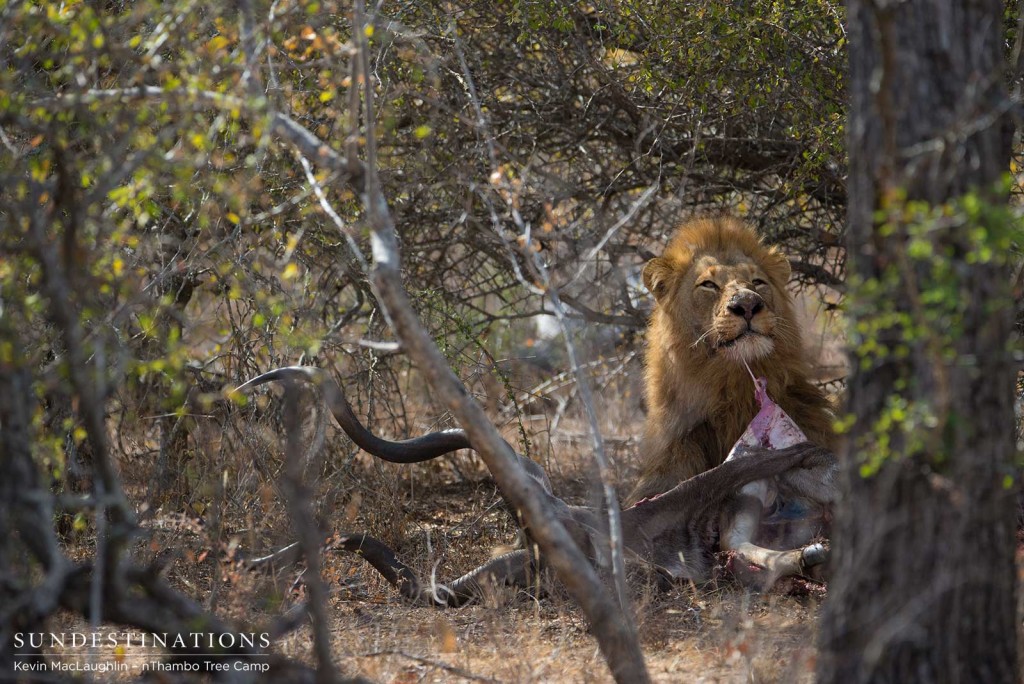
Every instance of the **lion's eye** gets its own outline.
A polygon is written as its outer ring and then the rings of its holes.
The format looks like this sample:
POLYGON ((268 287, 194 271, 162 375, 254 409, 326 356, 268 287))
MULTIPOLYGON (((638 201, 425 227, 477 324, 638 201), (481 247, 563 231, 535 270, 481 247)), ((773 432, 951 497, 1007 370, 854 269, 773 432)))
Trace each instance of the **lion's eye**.
POLYGON ((717 291, 719 288, 715 281, 707 280, 700 283, 699 287, 717 291))
POLYGON ((761 279, 753 279, 752 283, 756 289, 756 287, 766 286, 768 283, 765 281, 761 279))

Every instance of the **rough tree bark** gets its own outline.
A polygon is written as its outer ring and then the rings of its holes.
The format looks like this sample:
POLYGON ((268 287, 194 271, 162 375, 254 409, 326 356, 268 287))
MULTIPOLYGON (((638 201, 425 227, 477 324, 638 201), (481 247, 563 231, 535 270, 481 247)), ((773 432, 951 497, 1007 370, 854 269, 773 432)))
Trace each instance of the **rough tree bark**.
POLYGON ((1014 565, 1013 418, 1012 404, 1015 369, 1008 350, 1012 321, 1005 250, 1006 197, 995 188, 1009 161, 1010 133, 1004 114, 1009 104, 1003 84, 1003 5, 995 0, 891 3, 867 0, 848 2, 851 99, 848 136, 850 159, 848 241, 855 373, 850 380, 848 410, 857 418, 849 436, 842 480, 844 495, 835 530, 836 568, 822 619, 818 673, 821 682, 1019 682, 1014 565), (927 208, 948 206, 946 213, 927 208))

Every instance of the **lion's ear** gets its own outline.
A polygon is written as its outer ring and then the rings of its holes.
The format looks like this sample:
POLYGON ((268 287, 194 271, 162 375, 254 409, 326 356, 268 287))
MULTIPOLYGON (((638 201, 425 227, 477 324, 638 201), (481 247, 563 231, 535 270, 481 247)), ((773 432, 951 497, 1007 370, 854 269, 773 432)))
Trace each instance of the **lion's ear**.
POLYGON ((669 280, 672 274, 672 268, 669 262, 663 257, 657 257, 647 262, 643 270, 643 281, 645 286, 655 297, 657 301, 661 301, 667 292, 669 280))
POLYGON ((787 257, 775 248, 769 250, 767 257, 764 261, 764 267, 770 277, 783 286, 788 283, 792 272, 791 265, 787 257))

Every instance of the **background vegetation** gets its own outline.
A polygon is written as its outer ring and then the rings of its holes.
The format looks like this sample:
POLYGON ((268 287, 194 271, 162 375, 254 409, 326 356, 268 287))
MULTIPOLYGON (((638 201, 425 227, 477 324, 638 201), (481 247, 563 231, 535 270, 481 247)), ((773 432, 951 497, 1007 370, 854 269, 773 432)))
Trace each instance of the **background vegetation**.
MULTIPOLYGON (((0 8, 0 358, 6 385, 24 402, 25 446, 52 493, 59 550, 75 557, 160 559, 173 585, 225 618, 270 619, 292 604, 287 577, 272 587, 237 571, 236 560, 264 553, 294 539, 279 482, 284 444, 280 403, 270 395, 238 407, 224 391, 273 366, 307 363, 333 369, 375 432, 405 436, 452 423, 396 343, 366 275, 372 248, 360 183, 368 129, 358 104, 363 77, 351 4, 333 1, 9 2, 0 8), (317 137, 295 145, 295 123, 317 137), (329 163, 325 144, 351 164, 329 163)), ((559 475, 562 492, 584 496, 590 443, 569 361, 571 348, 599 390, 596 404, 617 476, 627 483, 642 415, 637 374, 648 303, 637 274, 683 217, 732 210, 786 248, 810 311, 832 312, 843 293, 846 203, 844 10, 830 2, 514 2, 381 3, 366 26, 376 166, 398 232, 405 285, 429 333, 508 439, 559 475)), ((512 535, 479 463, 468 454, 401 470, 365 459, 320 418, 310 419, 311 448, 306 473, 315 514, 328 528, 371 530, 425 568, 465 569, 512 535)), ((15 597, 39 570, 23 533, 2 542, 11 564, 2 590, 15 597)), ((351 595, 365 601, 388 592, 333 559, 327 568, 336 601, 351 595)), ((656 644, 692 631, 701 598, 689 597, 691 613, 647 626, 656 644)), ((777 659, 761 664, 727 646, 721 657, 744 672, 787 672, 777 659)), ((724 621, 722 643, 742 643, 749 605, 724 621)), ((46 617, 10 606, 2 635, 46 617)), ((384 677, 395 673, 357 660, 352 669, 384 677)), ((821 381, 841 378, 844 369, 825 367, 821 381)), ((16 524, 13 492, 3 520, 16 524)))
MULTIPOLYGON (((573 8, 526 3, 381 8, 372 36, 380 176, 400 233, 405 277, 423 317, 460 373, 501 404, 510 398, 493 380, 527 365, 543 372, 564 370, 564 357, 545 320, 544 286, 556 286, 582 334, 602 352, 634 347, 648 308, 636 274, 681 218, 694 212, 734 210, 789 247, 802 283, 837 285, 842 272, 842 35, 839 9, 827 4, 647 8, 645 3, 573 8)), ((27 364, 57 372, 59 355, 44 320, 40 266, 24 238, 37 229, 66 273, 89 349, 105 349, 100 381, 111 387, 112 412, 134 428, 148 423, 166 443, 191 387, 209 394, 281 363, 319 362, 337 369, 366 400, 399 389, 406 362, 392 351, 358 344, 389 337, 360 263, 368 251, 361 202, 350 192, 332 187, 330 174, 279 141, 266 112, 281 111, 341 151, 360 151, 359 124, 348 120, 352 64, 350 7, 328 3, 276 3, 268 7, 203 7, 144 3, 9 4, 4 10, 3 173, 8 316, 17 317, 27 364), (258 69, 247 69, 247 50, 258 69)), ((412 431, 401 405, 369 406, 371 419, 394 419, 396 431, 412 431)), ((75 452, 61 468, 75 475, 75 452)))

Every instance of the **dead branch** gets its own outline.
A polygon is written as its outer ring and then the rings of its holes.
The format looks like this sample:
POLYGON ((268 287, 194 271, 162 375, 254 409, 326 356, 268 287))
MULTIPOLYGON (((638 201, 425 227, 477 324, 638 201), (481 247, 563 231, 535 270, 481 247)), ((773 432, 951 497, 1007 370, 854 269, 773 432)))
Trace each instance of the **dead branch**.
POLYGON ((320 549, 322 537, 309 504, 311 493, 303 480, 304 462, 301 438, 298 391, 292 382, 286 381, 285 426, 287 437, 286 461, 281 486, 294 528, 299 538, 299 545, 306 563, 304 578, 309 597, 309 609, 312 619, 314 647, 318 665, 317 684, 326 684, 335 681, 337 674, 331 655, 330 630, 326 612, 328 593, 322 577, 320 549))
MULTIPOLYGON (((95 609, 94 587, 98 582, 103 588, 101 609, 104 620, 154 633, 169 634, 168 644, 180 635, 189 648, 170 647, 172 661, 204 663, 209 655, 231 655, 238 660, 267 663, 271 667, 262 677, 264 681, 311 682, 319 681, 316 671, 283 657, 269 655, 256 648, 246 647, 237 630, 167 584, 161 577, 161 564, 146 567, 121 557, 117 563, 72 563, 62 553, 52 526, 54 497, 43 484, 31 453, 29 417, 33 392, 27 370, 0 363, 0 423, 5 437, 0 443, 0 478, 4 495, 0 504, 0 519, 46 573, 41 580, 29 581, 30 573, 12 577, 5 568, 0 588, 0 668, 12 673, 15 632, 44 631, 44 622, 62 608, 88 619, 95 609), (211 649, 206 642, 194 644, 189 636, 198 632, 215 635, 214 642, 234 644, 226 648, 211 649)), ((10 340, 11 331, 0 328, 5 340, 10 340)), ((40 661, 45 657, 38 652, 29 658, 40 661)))
POLYGON ((426 587, 421 583, 412 569, 401 561, 386 544, 368 535, 344 535, 333 545, 336 549, 352 552, 362 557, 407 599, 415 603, 440 607, 458 607, 481 598, 487 586, 505 585, 522 587, 529 586, 530 577, 534 572, 534 559, 528 550, 517 550, 504 554, 493 559, 448 584, 432 584, 426 587))
POLYGON ((558 518, 556 508, 520 466, 509 446, 487 419, 483 410, 471 397, 415 314, 401 281, 400 260, 394 224, 377 178, 375 165, 373 90, 368 68, 369 52, 365 34, 361 2, 357 1, 355 31, 364 78, 364 107, 367 147, 364 199, 372 240, 374 264, 370 277, 379 300, 386 308, 392 326, 408 354, 417 364, 432 389, 465 428, 473 446, 481 455, 505 496, 516 510, 520 512, 548 562, 584 611, 613 675, 620 682, 648 682, 649 677, 636 634, 623 614, 558 518))

